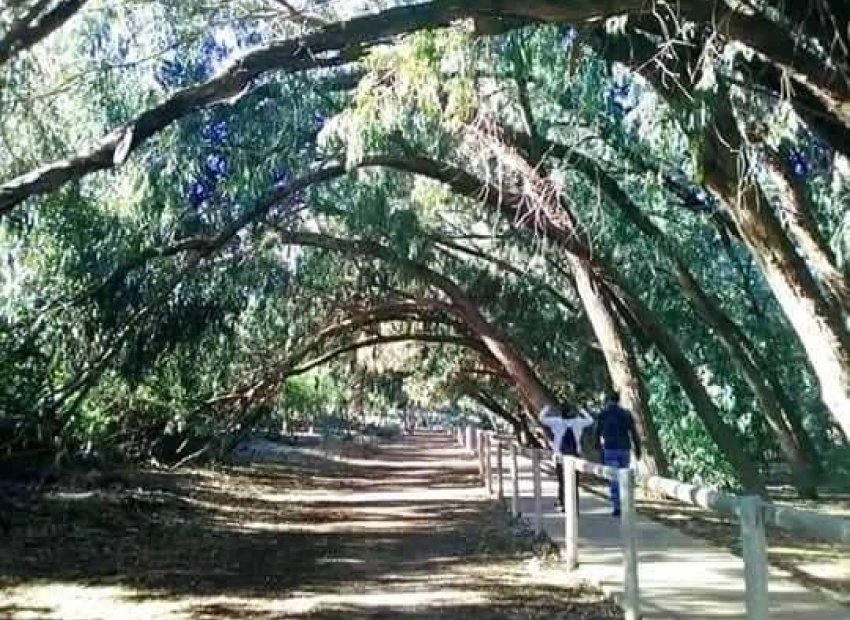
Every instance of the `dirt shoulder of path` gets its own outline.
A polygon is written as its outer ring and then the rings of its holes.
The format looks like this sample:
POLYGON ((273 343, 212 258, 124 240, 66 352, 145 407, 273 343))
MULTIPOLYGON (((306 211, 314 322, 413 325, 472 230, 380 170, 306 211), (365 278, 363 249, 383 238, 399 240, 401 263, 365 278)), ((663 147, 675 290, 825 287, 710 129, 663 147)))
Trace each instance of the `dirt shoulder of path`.
POLYGON ((21 489, 5 491, 14 500, 6 503, 7 532, 0 531, 0 620, 96 620, 101 619, 214 620, 236 618, 321 620, 467 618, 473 616, 500 619, 566 618, 580 620, 621 618, 620 609, 594 588, 568 581, 547 545, 534 540, 494 502, 486 501, 478 488, 474 469, 450 449, 449 441, 423 438, 414 443, 383 446, 372 452, 279 462, 203 468, 174 472, 129 470, 68 476, 28 497, 21 489))

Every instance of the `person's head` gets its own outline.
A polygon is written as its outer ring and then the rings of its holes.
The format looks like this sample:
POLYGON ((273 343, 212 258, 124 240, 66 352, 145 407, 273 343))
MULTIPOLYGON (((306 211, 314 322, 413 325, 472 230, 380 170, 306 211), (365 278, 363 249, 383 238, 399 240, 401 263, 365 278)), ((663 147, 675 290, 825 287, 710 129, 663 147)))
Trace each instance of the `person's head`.
POLYGON ((606 402, 610 404, 619 404, 620 400, 620 394, 615 390, 610 390, 606 396, 606 402))
POLYGON ((566 419, 570 417, 572 410, 572 406, 567 402, 565 401, 561 403, 559 408, 561 417, 566 419))

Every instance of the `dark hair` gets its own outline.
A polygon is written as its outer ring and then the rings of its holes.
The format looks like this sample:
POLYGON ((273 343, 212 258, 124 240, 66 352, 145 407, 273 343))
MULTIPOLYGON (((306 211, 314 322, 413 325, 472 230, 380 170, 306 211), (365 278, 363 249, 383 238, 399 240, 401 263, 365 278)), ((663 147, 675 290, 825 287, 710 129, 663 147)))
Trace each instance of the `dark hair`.
POLYGON ((570 403, 565 401, 560 404, 559 408, 560 412, 562 418, 567 418, 572 408, 571 407, 570 403))
POLYGON ((610 390, 607 396, 607 400, 611 402, 618 403, 620 402, 620 397, 619 393, 615 390, 610 390))

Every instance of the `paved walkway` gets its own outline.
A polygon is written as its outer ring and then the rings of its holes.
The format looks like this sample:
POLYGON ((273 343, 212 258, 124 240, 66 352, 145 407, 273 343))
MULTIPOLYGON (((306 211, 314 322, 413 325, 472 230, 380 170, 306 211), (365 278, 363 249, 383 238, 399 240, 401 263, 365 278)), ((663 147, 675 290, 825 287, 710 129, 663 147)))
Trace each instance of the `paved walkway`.
MULTIPOLYGON (((745 619, 743 560, 733 554, 641 516, 637 522, 637 538, 639 550, 639 576, 642 612, 644 620, 715 619, 732 620, 745 619)), ((615 596, 621 595, 623 573, 619 521, 610 515, 610 505, 603 499, 582 490, 580 496, 579 535, 579 568, 573 573, 575 578, 600 585, 615 596)), ((807 589, 789 579, 786 573, 771 568, 769 574, 770 620, 850 620, 850 608, 844 607, 818 592, 807 589)), ((554 511, 557 487, 554 476, 543 473, 543 493, 544 529, 551 539, 562 546, 564 539, 564 516, 554 511)), ((534 518, 533 486, 530 459, 520 457, 520 510, 530 521, 534 518)), ((504 459, 504 492, 509 508, 512 491, 507 452, 504 459)), ((493 459, 494 493, 496 489, 495 455, 493 459)))

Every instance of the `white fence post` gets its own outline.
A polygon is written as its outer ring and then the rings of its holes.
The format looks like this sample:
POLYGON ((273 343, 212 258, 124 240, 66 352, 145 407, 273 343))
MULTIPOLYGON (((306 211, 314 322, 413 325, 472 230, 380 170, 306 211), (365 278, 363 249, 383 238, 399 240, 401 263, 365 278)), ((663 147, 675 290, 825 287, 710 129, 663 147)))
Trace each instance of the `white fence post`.
POLYGON ((540 450, 535 448, 532 452, 533 490, 534 488, 534 530, 536 535, 540 535, 543 531, 542 508, 542 491, 540 450))
POLYGON ((488 495, 492 495, 493 491, 492 460, 492 436, 489 432, 485 434, 485 468, 486 486, 488 495))
POLYGON ((510 448, 512 487, 512 495, 511 512, 513 517, 518 517, 520 512, 519 505, 519 482, 518 453, 517 444, 511 441, 510 448))
POLYGON ((496 443, 497 479, 497 495, 499 502, 504 501, 504 481, 503 458, 503 445, 501 440, 497 440, 496 443))
POLYGON ((473 428, 470 424, 466 428, 466 440, 465 445, 466 449, 470 452, 474 452, 475 448, 474 441, 473 428))
POLYGON ((756 496, 745 496, 740 498, 740 518, 746 589, 746 614, 748 620, 768 620, 768 585, 767 562, 767 547, 761 497, 756 496))
POLYGON ((578 513, 577 490, 576 463, 574 458, 568 456, 563 458, 561 464, 564 483, 564 500, 565 510, 564 514, 565 530, 565 553, 564 558, 568 570, 574 570, 578 565, 578 513))
POLYGON ((624 568, 624 589, 623 604, 625 615, 625 620, 640 620, 640 603, 638 569, 638 557, 636 543, 635 480, 632 469, 619 469, 618 474, 621 508, 621 532, 623 548, 624 568))
POLYGON ((485 469, 484 468, 484 450, 483 431, 476 429, 475 436, 475 442, 477 454, 478 455, 480 479, 482 484, 484 484, 485 469))

